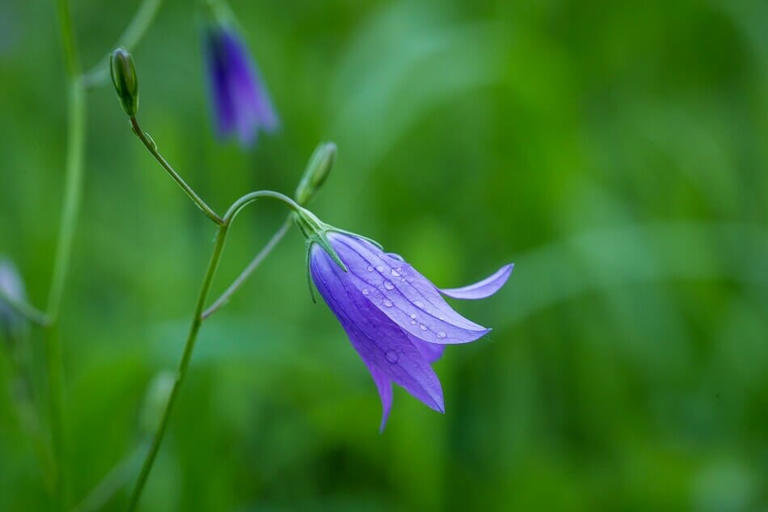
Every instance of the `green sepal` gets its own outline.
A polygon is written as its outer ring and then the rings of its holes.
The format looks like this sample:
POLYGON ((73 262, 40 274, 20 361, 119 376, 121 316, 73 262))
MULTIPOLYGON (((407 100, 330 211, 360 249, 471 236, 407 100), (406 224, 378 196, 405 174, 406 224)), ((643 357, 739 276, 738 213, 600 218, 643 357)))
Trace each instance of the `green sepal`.
POLYGON ((312 301, 315 305, 317 302, 315 292, 311 277, 310 262, 310 255, 312 243, 308 242, 307 247, 305 259, 306 261, 306 275, 309 292, 312 301))
POLYGON ((331 258, 344 272, 348 272, 347 268, 327 239, 324 232, 322 233, 314 233, 309 237, 310 245, 316 243, 321 246, 331 258))
POLYGON ((373 239, 366 236, 355 233, 345 230, 329 226, 327 231, 340 233, 360 238, 367 241, 371 243, 378 248, 383 251, 383 247, 380 243, 373 239))

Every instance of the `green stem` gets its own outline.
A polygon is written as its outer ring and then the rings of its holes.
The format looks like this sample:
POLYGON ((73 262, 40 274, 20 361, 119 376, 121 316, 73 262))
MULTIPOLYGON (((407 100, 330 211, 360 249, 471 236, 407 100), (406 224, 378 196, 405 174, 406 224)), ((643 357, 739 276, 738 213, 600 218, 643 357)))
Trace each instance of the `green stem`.
POLYGON ((210 207, 205 202, 183 179, 173 168, 167 160, 161 155, 157 149, 156 143, 142 130, 135 116, 131 116, 130 121, 132 129, 135 134, 141 141, 153 156, 187 195, 205 215, 215 223, 220 226, 224 224, 224 220, 210 207))
MULTIPOLYGON (((143 0, 130 22, 114 47, 121 47, 126 49, 131 52, 144 35, 154 19, 163 0, 143 0)), ((83 79, 84 84, 87 88, 103 85, 108 82, 109 74, 108 68, 109 64, 109 54, 107 54, 92 68, 84 74, 83 79)))
POLYGON ((218 231, 214 248, 197 301, 182 357, 177 368, 176 378, 159 424, 152 441, 131 496, 129 506, 129 511, 134 511, 137 506, 165 433, 171 413, 181 386, 186 376, 191 357, 200 328, 205 318, 204 310, 210 288, 222 254, 228 231, 235 217, 244 207, 260 198, 269 198, 281 201, 297 212, 307 212, 291 198, 277 192, 265 190, 248 193, 235 201, 221 220, 218 231))
POLYGON ((210 307, 203 312, 202 319, 204 320, 212 315, 227 303, 233 294, 237 291, 284 237, 292 223, 292 218, 289 216, 268 242, 251 261, 241 273, 233 282, 210 307))
POLYGON ((65 510, 67 506, 67 470, 63 405, 63 365, 62 348, 58 323, 61 303, 67 277, 81 198, 85 133, 85 104, 84 91, 79 76, 79 63, 68 0, 57 0, 62 43, 69 77, 68 118, 68 137, 64 192, 61 221, 46 315, 48 320, 48 338, 46 346, 46 355, 50 410, 51 433, 55 466, 55 486, 58 509, 65 510))
POLYGON ((180 388, 186 376, 191 357, 202 321, 202 314, 212 282, 222 254, 228 230, 230 224, 226 223, 219 226, 214 248, 202 285, 197 301, 182 357, 179 363, 175 381, 158 427, 149 450, 143 463, 141 471, 132 493, 129 506, 130 511, 135 510, 145 485, 166 430, 170 415, 177 398, 180 388))
POLYGON ((45 312, 39 310, 25 301, 12 297, 1 288, 0 289, 0 299, 9 305, 14 311, 28 320, 38 325, 45 326, 48 324, 49 320, 45 312))

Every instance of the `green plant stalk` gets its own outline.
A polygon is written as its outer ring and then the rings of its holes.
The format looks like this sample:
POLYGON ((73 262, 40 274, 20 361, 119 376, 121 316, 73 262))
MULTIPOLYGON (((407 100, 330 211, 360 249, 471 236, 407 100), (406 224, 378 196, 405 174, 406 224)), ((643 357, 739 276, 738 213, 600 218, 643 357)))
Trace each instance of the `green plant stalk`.
POLYGON ((204 320, 205 306, 212 282, 220 261, 228 232, 233 221, 241 210, 259 198, 268 198, 280 201, 296 212, 303 212, 303 208, 290 198, 280 193, 267 190, 263 190, 246 194, 234 202, 223 217, 219 226, 213 251, 197 300, 192 320, 182 356, 177 369, 176 378, 159 424, 151 443, 132 493, 129 504, 128 510, 132 512, 136 509, 166 430, 170 416, 181 386, 185 378, 200 328, 204 320))
POLYGON ((222 254, 228 230, 230 224, 226 223, 219 226, 213 251, 198 297, 183 354, 178 366, 176 378, 158 427, 154 435, 130 499, 129 511, 135 510, 147 480, 166 430, 170 416, 181 386, 186 376, 189 364, 199 330, 203 321, 202 315, 211 285, 222 254))
POLYGON ((214 302, 214 303, 203 312, 202 317, 205 320, 216 312, 228 302, 233 294, 238 290, 284 237, 291 226, 293 222, 290 215, 273 235, 268 242, 257 254, 226 290, 214 302))
POLYGON ((46 357, 50 412, 51 437, 55 468, 54 473, 54 485, 58 510, 67 509, 67 470, 64 417, 63 362, 62 347, 59 330, 59 313, 68 273, 81 198, 83 171, 83 160, 85 137, 85 104, 84 91, 79 76, 79 64, 68 0, 58 0, 57 6, 62 42, 68 75, 68 135, 63 205, 53 271, 46 315, 48 320, 47 329, 46 357))
POLYGON ((158 151, 156 144, 147 133, 142 130, 135 116, 129 118, 132 130, 141 141, 147 149, 185 193, 206 216, 215 223, 220 226, 224 224, 224 220, 195 192, 175 170, 171 165, 158 151))

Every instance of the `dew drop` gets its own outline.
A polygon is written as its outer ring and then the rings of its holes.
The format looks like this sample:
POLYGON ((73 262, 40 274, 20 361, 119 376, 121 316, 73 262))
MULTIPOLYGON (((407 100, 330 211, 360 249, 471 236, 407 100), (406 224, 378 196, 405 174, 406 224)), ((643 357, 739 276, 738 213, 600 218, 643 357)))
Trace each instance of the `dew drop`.
POLYGON ((391 275, 394 277, 400 277, 400 273, 397 270, 393 269, 391 271, 391 275))
POLYGON ((417 321, 416 323, 416 320, 411 320, 411 324, 414 325, 416 325, 417 321))
POLYGON ((417 317, 418 316, 414 313, 411 313, 410 316, 411 319, 416 319, 417 317))
POLYGON ((364 295, 369 295, 369 290, 366 288, 362 289, 363 296, 364 295))
POLYGON ((370 266, 367 267, 367 271, 372 272, 374 270, 373 266, 368 265, 370 266))
POLYGON ((393 303, 389 300, 384 300, 383 303, 384 306, 387 307, 392 307, 393 305, 393 303))
POLYGON ((446 337, 446 333, 441 331, 437 333, 437 337, 442 339, 446 337))
POLYGON ((426 331, 427 330, 427 326, 423 324, 420 324, 419 326, 422 331, 426 331))
POLYGON ((379 272, 383 272, 385 269, 385 267, 381 265, 380 265, 376 267, 377 271, 379 272))
POLYGON ((394 351, 391 350, 387 351, 385 355, 388 362, 392 364, 396 364, 398 361, 399 357, 397 353, 394 351))
POLYGON ((393 290, 394 289, 394 285, 390 282, 389 281, 385 281, 384 284, 385 289, 389 290, 393 290))

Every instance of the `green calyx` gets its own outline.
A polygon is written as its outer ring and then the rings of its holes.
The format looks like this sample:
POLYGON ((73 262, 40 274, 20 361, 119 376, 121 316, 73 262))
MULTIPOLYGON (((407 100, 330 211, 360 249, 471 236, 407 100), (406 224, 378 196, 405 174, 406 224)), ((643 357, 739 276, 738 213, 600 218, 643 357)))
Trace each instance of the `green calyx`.
POLYGON ((323 222, 307 209, 303 208, 295 211, 295 220, 299 228, 307 241, 307 253, 309 259, 309 252, 313 244, 318 244, 345 273, 349 270, 340 258, 330 243, 327 237, 327 233, 339 230, 323 222))

